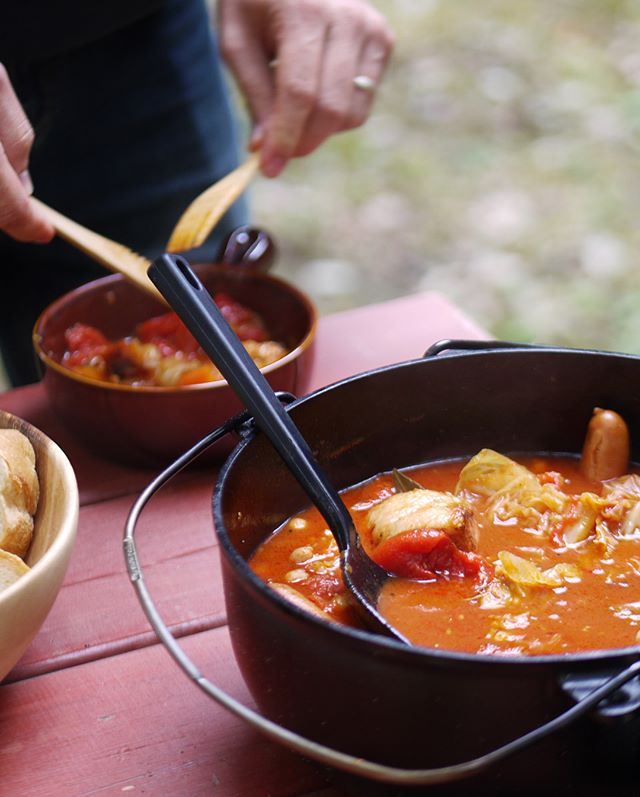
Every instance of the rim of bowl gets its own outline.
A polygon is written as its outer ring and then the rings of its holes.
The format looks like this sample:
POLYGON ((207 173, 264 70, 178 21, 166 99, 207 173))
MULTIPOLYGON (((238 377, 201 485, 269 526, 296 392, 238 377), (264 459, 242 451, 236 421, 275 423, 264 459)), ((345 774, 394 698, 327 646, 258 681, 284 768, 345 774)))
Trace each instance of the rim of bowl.
MULTIPOLYGON (((32 582, 39 578, 41 573, 48 567, 51 562, 70 555, 76 537, 79 512, 79 496, 76 477, 72 466, 67 456, 61 447, 40 429, 29 422, 9 412, 0 410, 0 417, 3 421, 15 419, 16 423, 0 427, 1 428, 14 428, 26 434, 25 429, 29 430, 28 436, 33 445, 32 437, 41 438, 54 453, 57 464, 64 474, 64 500, 66 511, 58 532, 51 544, 36 563, 29 566, 29 571, 21 576, 12 584, 0 593, 0 607, 5 599, 11 597, 32 582)), ((43 481, 39 478, 41 488, 43 481)))
MULTIPOLYGON (((126 281, 125 277, 119 274, 113 274, 84 284, 53 301, 39 314, 32 331, 32 343, 37 356, 47 367, 74 381, 90 386, 120 392, 159 394, 181 394, 206 390, 218 390, 229 386, 225 379, 180 386, 133 385, 103 381, 82 375, 65 366, 47 353, 41 345, 42 335, 39 331, 44 317, 59 306, 63 306, 73 296, 101 288, 107 283, 126 281)), ((281 278, 268 274, 257 273, 244 275, 247 280, 271 282, 289 292, 303 307, 309 317, 309 327, 307 333, 295 348, 274 362, 259 369, 265 376, 278 370, 299 357, 313 342, 316 336, 318 317, 317 309, 309 297, 295 286, 281 278)), ((219 267, 222 274, 231 268, 223 264, 219 267)))

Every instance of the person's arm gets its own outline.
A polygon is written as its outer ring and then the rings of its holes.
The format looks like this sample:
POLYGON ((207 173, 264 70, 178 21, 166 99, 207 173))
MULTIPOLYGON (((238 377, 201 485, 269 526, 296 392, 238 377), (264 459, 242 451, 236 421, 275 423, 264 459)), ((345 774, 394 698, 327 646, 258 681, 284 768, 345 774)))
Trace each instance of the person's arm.
POLYGON ((254 126, 249 148, 260 151, 262 172, 271 178, 280 173, 291 158, 312 153, 329 135, 360 126, 369 115, 376 87, 382 77, 393 46, 393 37, 383 17, 364 0, 219 0, 218 7, 221 52, 247 100, 254 126))
POLYGON ((26 242, 43 243, 50 241, 55 231, 30 200, 32 187, 28 171, 28 162, 34 136, 32 128, 20 103, 16 96, 5 68, 0 63, 0 229, 17 240, 26 242))

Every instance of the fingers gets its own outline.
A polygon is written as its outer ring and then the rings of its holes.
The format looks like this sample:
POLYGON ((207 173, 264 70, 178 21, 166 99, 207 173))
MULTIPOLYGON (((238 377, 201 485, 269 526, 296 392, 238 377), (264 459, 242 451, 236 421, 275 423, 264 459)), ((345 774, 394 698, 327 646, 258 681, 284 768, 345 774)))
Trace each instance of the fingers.
POLYGON ((47 243, 54 235, 53 228, 33 205, 29 198, 32 188, 27 169, 30 151, 33 141, 33 130, 13 90, 5 68, 0 63, 0 229, 19 241, 47 243))
POLYGON ((277 51, 277 63, 274 69, 275 93, 273 104, 263 125, 263 136, 261 146, 261 167, 266 176, 273 177, 280 173, 290 159, 295 155, 317 101, 325 54, 328 25, 322 3, 299 2, 295 7, 295 12, 286 15, 278 32, 280 40, 277 51))
POLYGON ((351 129, 363 123, 370 112, 375 93, 358 88, 354 82, 355 75, 365 75, 377 84, 383 75, 393 44, 393 38, 382 16, 362 0, 326 0, 319 4, 298 0, 296 7, 299 12, 304 6, 306 15, 295 20, 297 24, 283 28, 278 54, 275 101, 264 130, 262 145, 262 169, 267 176, 276 176, 291 157, 309 154, 332 134, 351 129))
POLYGON ((361 125, 369 115, 376 92, 354 85, 354 78, 359 75, 371 79, 374 89, 382 77, 393 46, 393 37, 383 17, 364 0, 219 0, 220 41, 223 54, 246 97, 255 127, 249 148, 260 149, 262 171, 267 176, 277 176, 291 158, 313 152, 329 135, 361 125), (274 69, 269 66, 275 57, 277 64, 274 69))
POLYGON ((353 103, 355 90, 353 78, 357 73, 360 55, 360 43, 361 33, 358 29, 358 21, 347 17, 340 25, 334 25, 329 31, 322 56, 322 71, 312 111, 307 118, 305 128, 300 130, 293 154, 298 155, 306 155, 313 151, 327 138, 332 134, 351 127, 351 108, 353 103), (357 41, 357 47, 352 45, 357 41))
MULTIPOLYGON (((375 33, 368 37, 362 50, 357 75, 369 78, 375 88, 379 85, 382 79, 390 57, 394 41, 386 29, 376 29, 375 33)), ((355 90, 351 107, 350 128, 356 127, 364 123, 368 117, 375 98, 375 90, 365 90, 354 85, 355 90)))
POLYGON ((27 169, 29 155, 33 142, 33 131, 21 105, 16 96, 5 68, 0 63, 0 139, 7 158, 14 171, 19 174, 27 169))
POLYGON ((254 123, 253 144, 257 144, 260 137, 260 130, 274 103, 275 91, 274 74, 269 65, 271 58, 271 47, 262 37, 265 28, 264 11, 260 6, 256 9, 237 0, 219 0, 218 7, 221 52, 225 61, 233 73, 248 104, 251 117, 254 123))
POLYGON ((306 155, 314 150, 332 134, 355 128, 363 124, 368 117, 375 99, 375 89, 381 80, 393 46, 393 40, 382 18, 370 9, 365 16, 354 15, 350 18, 345 15, 333 27, 326 47, 321 87, 314 111, 299 142, 295 155, 306 155), (356 78, 364 79, 361 87, 356 78))

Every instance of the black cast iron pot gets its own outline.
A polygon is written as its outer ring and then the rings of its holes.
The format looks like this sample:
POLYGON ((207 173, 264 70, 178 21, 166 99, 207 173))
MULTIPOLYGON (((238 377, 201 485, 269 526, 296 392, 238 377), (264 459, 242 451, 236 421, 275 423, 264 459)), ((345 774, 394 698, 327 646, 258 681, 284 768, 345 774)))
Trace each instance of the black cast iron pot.
MULTIPOLYGON (((266 439, 244 418, 233 419, 210 438, 239 427, 244 438, 225 464, 214 492, 213 515, 220 543, 228 623, 239 667, 267 722, 236 706, 187 661, 154 612, 142 579, 132 539, 137 514, 155 489, 193 457, 193 450, 150 486, 129 521, 125 544, 133 581, 148 615, 171 652, 201 688, 274 738, 339 769, 370 779, 362 793, 374 794, 373 781, 406 785, 408 783, 447 783, 471 777, 476 790, 487 787, 493 793, 539 794, 541 788, 579 788, 580 795, 615 787, 616 794, 632 794, 640 767, 635 763, 640 749, 639 647, 574 655, 496 658, 408 646, 367 632, 341 627, 305 614, 268 588, 248 569, 247 559, 271 531, 310 502, 266 439), (311 740, 309 748, 298 743, 298 735, 279 734, 272 722, 311 740), (438 771, 421 777, 405 774, 416 769, 438 771), (324 754, 325 747, 345 753, 344 758, 324 754), (614 691, 612 677, 625 684, 614 691)), ((472 455, 485 446, 505 453, 579 453, 595 405, 617 410, 627 420, 633 441, 632 459, 640 461, 640 357, 593 351, 518 346, 504 343, 442 342, 429 350, 424 358, 361 374, 293 402, 287 409, 333 483, 339 490, 396 467, 472 455)), ((468 795, 469 779, 445 789, 468 795)))

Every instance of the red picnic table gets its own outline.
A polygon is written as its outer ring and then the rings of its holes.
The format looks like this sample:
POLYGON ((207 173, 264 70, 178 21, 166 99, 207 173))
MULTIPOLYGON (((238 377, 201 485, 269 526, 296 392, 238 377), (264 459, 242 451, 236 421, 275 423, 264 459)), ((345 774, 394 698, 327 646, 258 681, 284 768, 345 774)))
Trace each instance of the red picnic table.
MULTIPOLYGON (((156 797, 339 796, 321 768, 268 741, 204 695, 181 672, 152 632, 129 582, 122 552, 123 527, 132 502, 156 472, 115 464, 90 453, 62 427, 49 408, 42 386, 35 384, 0 394, 0 407, 34 424, 58 443, 69 456, 78 478, 81 505, 77 542, 62 590, 47 620, 26 653, 0 687, 0 794, 18 797, 79 797, 147 794, 156 797)), ((172 481, 144 510, 137 537, 147 583, 167 624, 208 677, 248 705, 254 705, 237 669, 229 641, 210 503, 216 472, 215 468, 189 470, 172 481)), ((484 338, 486 334, 440 294, 430 292, 323 317, 319 323, 310 391, 356 373, 419 356, 439 338, 484 338)))

